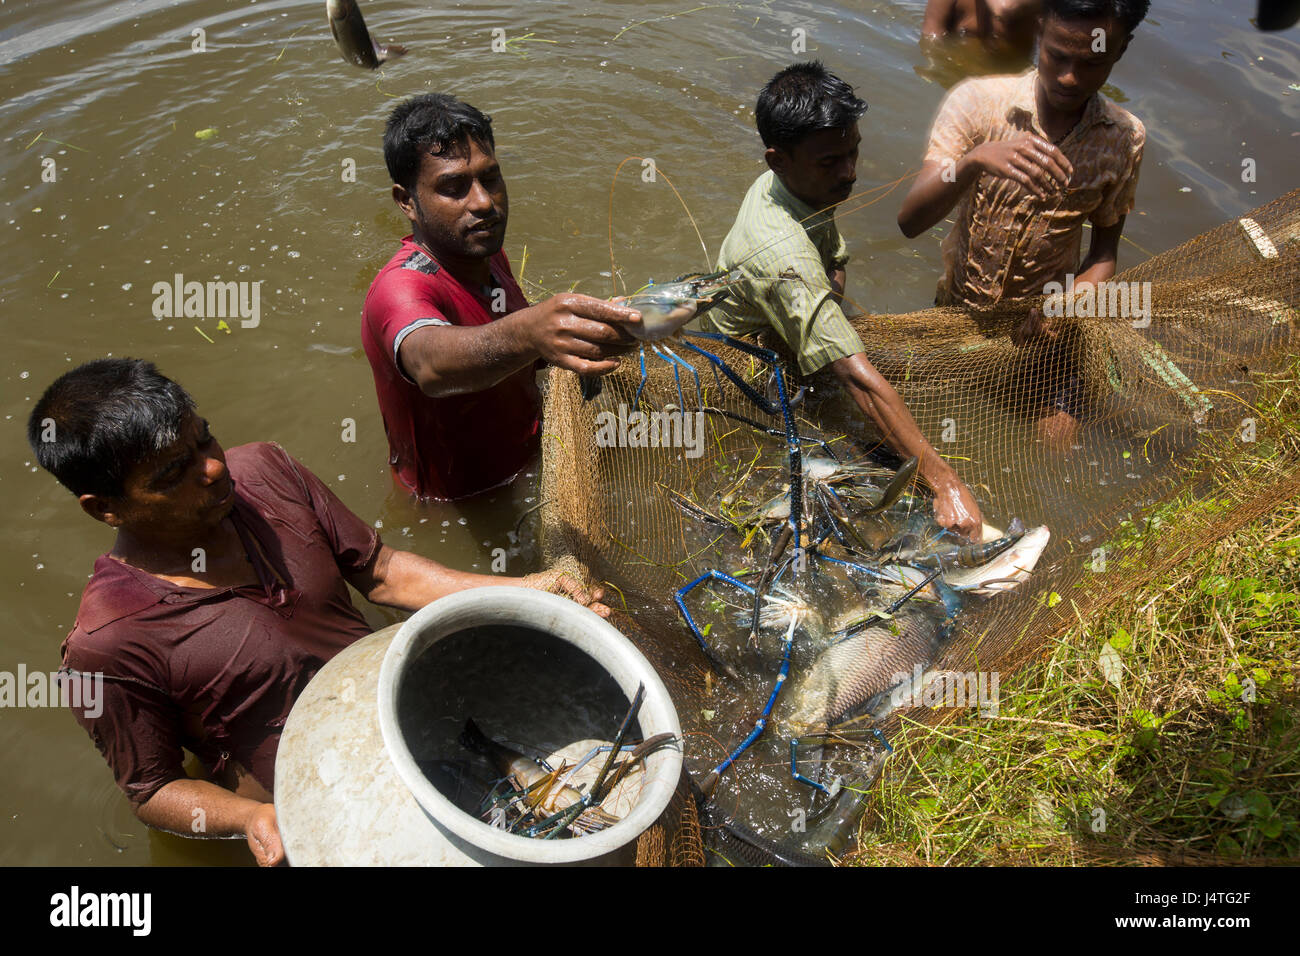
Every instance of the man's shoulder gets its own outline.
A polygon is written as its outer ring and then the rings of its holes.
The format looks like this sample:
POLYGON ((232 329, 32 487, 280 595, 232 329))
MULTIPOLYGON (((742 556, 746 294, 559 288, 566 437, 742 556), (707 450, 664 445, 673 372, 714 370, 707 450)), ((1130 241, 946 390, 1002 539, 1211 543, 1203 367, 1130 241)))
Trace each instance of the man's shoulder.
POLYGON ((130 617, 159 603, 165 596, 161 589, 150 587, 149 582, 131 568, 105 554, 96 559, 91 577, 82 594, 74 628, 65 647, 80 636, 88 636, 121 619, 130 617))
POLYGON ((946 100, 958 102, 979 102, 1004 108, 1010 105, 1020 97, 1022 85, 1028 82, 1032 74, 1002 74, 968 77, 955 84, 948 92, 946 100))
POLYGON ((288 474, 293 467, 287 451, 276 442, 251 442, 225 450, 225 454, 227 467, 237 482, 259 479, 269 471, 275 474, 288 474))
POLYGON ((274 512, 281 504, 286 502, 310 507, 310 497, 305 476, 312 473, 276 442, 252 442, 226 451, 227 466, 236 484, 237 491, 244 499, 252 499, 263 511, 274 512))
POLYGON ((441 266, 413 240, 413 236, 408 235, 402 239, 398 250, 379 271, 372 285, 401 276, 422 276, 429 277, 436 276, 441 270, 441 266))
POLYGON ((442 286, 442 266, 408 236, 403 239, 401 247, 379 271, 368 289, 363 309, 363 317, 367 320, 374 321, 392 308, 417 296, 429 294, 442 286))
POLYGON ((815 248, 793 212, 774 195, 772 187, 775 174, 769 170, 757 178, 746 194, 736 219, 723 244, 721 268, 730 268, 744 263, 755 269, 767 260, 776 261, 789 257, 792 253, 815 248))
POLYGON ((1145 141, 1145 126, 1139 118, 1109 98, 1099 93, 1100 110, 1105 121, 1115 128, 1135 145, 1142 145, 1145 141))
POLYGON ((96 560, 93 573, 83 593, 74 625, 61 647, 62 665, 73 672, 102 674, 107 678, 128 680, 156 691, 161 689, 166 652, 149 646, 149 635, 155 633, 153 629, 139 627, 141 618, 163 603, 166 593, 162 587, 152 586, 145 575, 104 554, 96 560))

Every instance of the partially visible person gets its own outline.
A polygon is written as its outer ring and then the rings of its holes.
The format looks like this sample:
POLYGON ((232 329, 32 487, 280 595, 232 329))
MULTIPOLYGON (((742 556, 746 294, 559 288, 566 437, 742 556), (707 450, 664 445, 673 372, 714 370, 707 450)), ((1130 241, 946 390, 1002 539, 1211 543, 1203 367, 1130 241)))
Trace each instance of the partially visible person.
POLYGON ((738 302, 721 304, 702 316, 702 327, 739 337, 772 328, 795 354, 801 372, 808 376, 827 368, 900 456, 920 458, 919 473, 935 492, 934 510, 937 522, 965 536, 978 537, 983 529, 980 509, 969 489, 924 437, 897 391, 868 360, 861 340, 840 305, 846 282, 847 247, 836 226, 833 207, 850 197, 855 181, 860 137, 858 121, 868 107, 845 82, 817 62, 796 64, 777 73, 760 92, 755 115, 769 169, 752 184, 720 252, 718 270, 741 269, 747 280, 732 287, 738 302))
MULTIPOLYGON (((1037 68, 1022 75, 973 78, 956 85, 943 101, 931 129, 923 167, 903 203, 897 220, 905 236, 916 237, 953 212, 955 225, 942 244, 945 273, 939 282, 936 303, 977 309, 1042 295, 1047 285, 1073 275, 1076 294, 1115 275, 1125 216, 1133 209, 1145 141, 1144 124, 1099 92, 1132 39, 1133 31, 1146 15, 1149 0, 1043 0, 1037 68), (1080 262, 1083 222, 1092 224, 1089 251, 1080 262)), ((1046 395, 1038 412, 1040 436, 1061 449, 1072 443, 1082 412, 1082 384, 1073 370, 1046 395)), ((1078 368, 1078 343, 1074 328, 1047 322, 1036 308, 1012 336, 1018 344, 1055 342, 1043 365, 1078 368)))
POLYGON ((928 0, 922 27, 922 42, 953 36, 978 38, 991 53, 1029 57, 1033 49, 1041 0, 928 0))
POLYGON ((536 455, 540 433, 540 405, 534 375, 547 363, 595 377, 618 368, 617 356, 636 344, 626 330, 641 318, 634 310, 587 296, 563 293, 531 307, 515 280, 503 249, 509 209, 505 178, 498 163, 490 119, 475 108, 444 94, 423 94, 399 104, 388 119, 383 149, 395 202, 413 229, 376 277, 365 299, 361 338, 373 375, 390 451, 390 465, 399 484, 421 499, 459 499, 510 482, 536 455))
POLYGON ((186 392, 146 361, 101 358, 57 378, 37 403, 28 422, 28 436, 39 463, 77 496, 81 509, 116 532, 111 550, 97 559, 73 628, 61 649, 66 672, 104 675, 102 713, 73 710, 105 758, 141 821, 184 836, 244 837, 258 862, 270 866, 284 859, 272 801, 274 760, 283 725, 298 695, 327 660, 372 630, 350 599, 348 584, 376 604, 413 611, 450 592, 483 585, 510 583, 557 591, 605 616, 602 594, 554 572, 517 580, 462 572, 387 546, 315 476, 275 443, 252 443, 224 451, 186 392), (183 748, 198 757, 210 779, 190 779, 183 770, 183 748))

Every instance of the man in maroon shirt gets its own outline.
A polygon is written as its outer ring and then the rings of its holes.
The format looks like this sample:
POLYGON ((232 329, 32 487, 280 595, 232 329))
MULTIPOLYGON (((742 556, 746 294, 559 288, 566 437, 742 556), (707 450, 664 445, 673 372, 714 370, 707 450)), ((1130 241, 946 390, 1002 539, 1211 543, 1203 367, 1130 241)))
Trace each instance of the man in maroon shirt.
POLYGON ((412 233, 372 283, 363 310, 362 341, 372 369, 396 479, 419 498, 464 498, 509 481, 530 461, 538 446, 540 422, 535 372, 545 362, 588 375, 602 375, 618 367, 617 355, 636 344, 622 327, 641 320, 636 311, 586 296, 565 293, 529 307, 502 250, 508 218, 508 191, 495 155, 490 119, 476 109, 445 94, 425 94, 403 102, 390 114, 384 138, 385 161, 393 180, 392 197, 412 225, 412 233))
POLYGON ((102 358, 66 373, 47 389, 31 415, 28 435, 39 462, 77 496, 84 511, 117 531, 113 549, 97 560, 72 631, 62 647, 64 668, 74 674, 103 674, 103 707, 73 712, 101 750, 142 822, 183 835, 244 836, 260 864, 272 865, 283 858, 271 799, 275 755, 282 727, 297 696, 326 661, 371 630, 349 598, 348 583, 373 602, 412 611, 447 593, 474 586, 513 583, 566 593, 603 616, 609 611, 572 579, 551 572, 515 580, 454 571, 411 553, 392 550, 313 475, 276 444, 254 443, 223 451, 183 389, 140 360, 102 358), (198 756, 212 780, 190 779, 182 768, 182 747, 198 756))

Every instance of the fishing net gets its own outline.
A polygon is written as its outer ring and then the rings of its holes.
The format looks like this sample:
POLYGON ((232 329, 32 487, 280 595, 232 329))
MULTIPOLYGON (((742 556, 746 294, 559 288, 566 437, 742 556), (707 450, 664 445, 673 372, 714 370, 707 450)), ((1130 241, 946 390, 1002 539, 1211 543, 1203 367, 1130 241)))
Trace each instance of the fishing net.
MULTIPOLYGON (((869 359, 899 391, 923 432, 974 491, 989 523, 1004 529, 1013 518, 1050 528, 1051 539, 1027 582, 1008 592, 967 601, 934 667, 1008 674, 1041 652, 1049 641, 1299 491, 1297 440, 1280 423, 1269 381, 1292 364, 1300 306, 1300 191, 1295 191, 1116 276, 1134 296, 1149 295, 1149 320, 1111 300, 1098 318, 1081 302, 1054 339, 1014 345, 1009 334, 1041 300, 1010 303, 976 314, 948 308, 854 318, 869 359), (1035 422, 1043 406, 1070 409, 1083 425, 1062 449, 1041 438, 1035 422), (1178 524, 1151 535, 1164 505, 1177 499, 1178 524)), ((784 471, 784 441, 740 420, 780 430, 780 417, 764 414, 702 356, 674 348, 696 372, 647 356, 645 385, 635 354, 602 382, 600 395, 584 401, 577 376, 552 369, 546 391, 541 536, 547 559, 575 558, 591 580, 606 583, 618 625, 653 663, 674 697, 683 727, 688 765, 696 776, 706 773, 749 733, 777 672, 772 652, 743 649, 743 598, 716 587, 695 594, 699 621, 728 653, 748 655, 742 681, 720 681, 678 613, 673 592, 711 568, 755 579, 765 548, 730 529, 711 526, 682 506, 683 501, 717 512, 742 484, 746 495, 777 494, 784 471), (704 414, 702 447, 621 447, 600 439, 602 415, 678 408, 704 414)), ((771 728, 723 777, 714 802, 761 833, 780 835, 809 794, 790 778, 786 741, 771 728)), ((825 377, 802 382, 786 363, 790 387, 812 386, 796 411, 799 433, 823 440, 838 456, 892 463, 864 418, 825 377)), ((645 848, 646 862, 700 861, 698 821, 677 815, 645 848)), ((755 358, 717 343, 702 343, 762 392, 771 388, 770 370, 755 358)), ((937 719, 939 712, 913 709, 911 719, 937 719)), ((897 712, 881 728, 889 737, 897 712)), ((794 660, 791 678, 807 661, 794 660)))
POLYGON ((636 847, 635 865, 639 867, 704 867, 706 863, 703 841, 696 803, 684 769, 682 777, 668 805, 660 816, 638 839, 636 847))

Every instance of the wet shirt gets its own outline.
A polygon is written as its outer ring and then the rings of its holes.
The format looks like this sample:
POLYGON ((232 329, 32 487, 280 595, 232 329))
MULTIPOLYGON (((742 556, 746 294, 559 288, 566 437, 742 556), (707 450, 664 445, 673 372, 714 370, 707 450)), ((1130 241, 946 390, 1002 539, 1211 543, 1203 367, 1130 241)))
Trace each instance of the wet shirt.
POLYGON ((381 546, 377 533, 339 501, 322 483, 276 444, 256 443, 227 450, 226 462, 235 486, 234 520, 259 583, 227 588, 182 587, 103 555, 97 559, 72 631, 63 646, 64 668, 77 673, 103 673, 103 713, 95 719, 74 708, 74 714, 106 758, 120 786, 137 809, 171 780, 184 779, 182 748, 190 749, 213 774, 223 771, 230 760, 239 761, 269 792, 273 788, 274 760, 282 728, 296 698, 321 667, 338 652, 372 630, 352 604, 344 576, 365 570, 381 546))
MULTIPOLYGON (((942 244, 945 273, 939 285, 937 302, 984 309, 1001 301, 1041 295, 1045 285, 1077 271, 1084 220, 1098 227, 1112 227, 1133 209, 1145 138, 1144 124, 1120 107, 1096 93, 1088 102, 1080 120, 1057 146, 1075 170, 1064 196, 1057 192, 1040 201, 1019 182, 983 174, 962 198, 954 212, 955 225, 942 244)), ((932 126, 925 161, 956 162, 977 145, 1032 132, 1051 142, 1039 123, 1035 95, 1037 72, 1032 70, 1020 75, 968 79, 955 86, 944 99, 932 126)))
POLYGON ((772 327, 796 355, 802 373, 810 374, 839 359, 864 351, 863 344, 835 299, 828 273, 844 266, 848 259, 846 245, 838 230, 832 212, 819 213, 787 190, 773 171, 767 171, 748 190, 734 224, 723 243, 717 269, 728 270, 739 266, 747 280, 732 287, 731 299, 707 312, 700 320, 703 329, 741 337, 772 327))
POLYGON ((436 398, 425 395, 400 364, 399 347, 408 334, 426 326, 480 326, 529 305, 515 280, 503 250, 490 259, 492 286, 471 289, 450 275, 408 235, 399 251, 378 274, 367 293, 362 320, 362 342, 372 370, 390 452, 390 462, 399 483, 420 498, 453 499, 469 496, 507 482, 533 458, 540 437, 540 405, 533 364, 516 372, 495 385, 476 392, 436 398))

